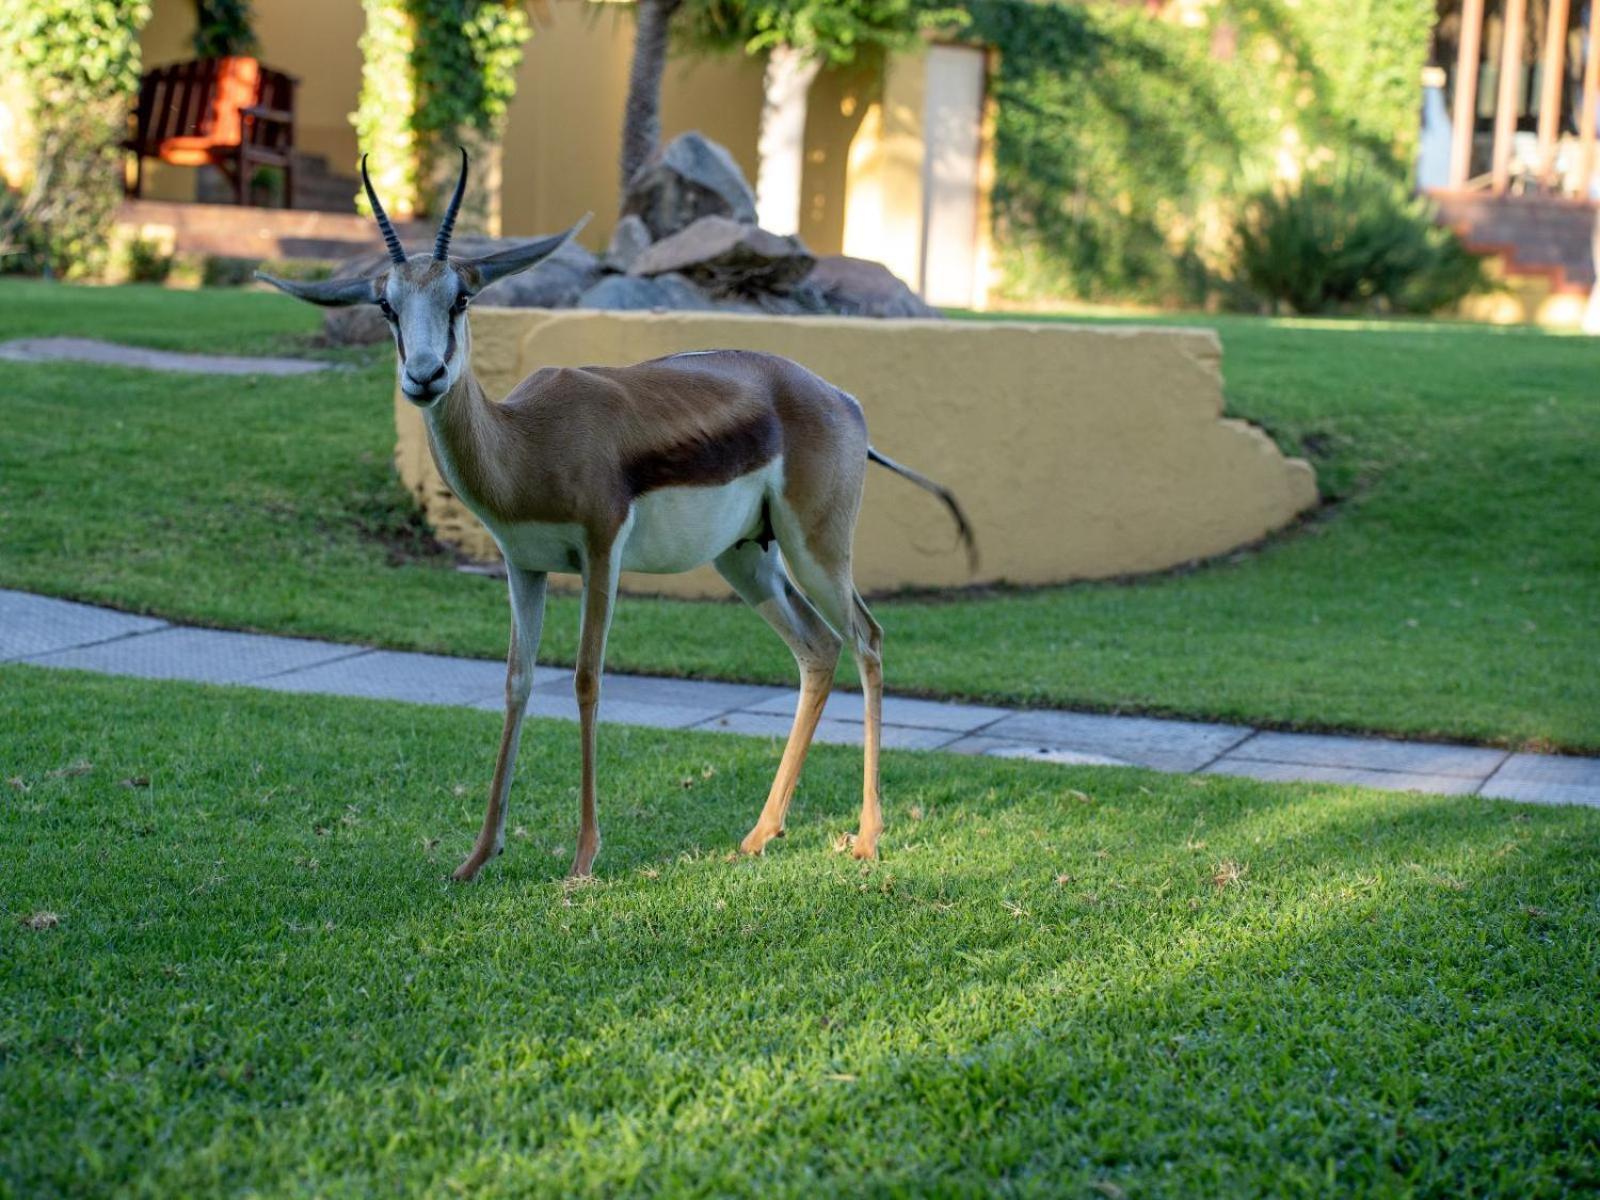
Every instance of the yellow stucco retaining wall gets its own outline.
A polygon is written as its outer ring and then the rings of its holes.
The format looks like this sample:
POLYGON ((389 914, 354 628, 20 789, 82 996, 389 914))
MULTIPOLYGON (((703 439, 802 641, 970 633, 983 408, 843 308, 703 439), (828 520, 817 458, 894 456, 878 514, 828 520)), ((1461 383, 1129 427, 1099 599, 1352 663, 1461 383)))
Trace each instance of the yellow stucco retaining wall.
MULTIPOLYGON (((886 471, 871 469, 856 544, 856 577, 863 590, 962 585, 974 582, 1050 583, 1158 570, 1228 551, 1281 527, 1317 502, 1314 472, 1304 460, 1285 458, 1262 430, 1222 415, 1220 344, 1211 331, 1051 324, 756 317, 697 313, 613 313, 536 310, 481 310, 473 316, 474 366, 489 395, 499 397, 537 366, 618 365, 685 350, 732 347, 777 352, 799 361, 860 399, 875 447, 953 487, 970 514, 984 558, 977 579, 969 575, 946 512, 936 500, 886 471)), ((441 537, 476 557, 493 557, 494 543, 445 487, 433 465, 420 412, 396 391, 397 467, 441 537)), ((721 579, 706 569, 685 575, 624 578, 630 590, 685 596, 726 595, 721 579)))

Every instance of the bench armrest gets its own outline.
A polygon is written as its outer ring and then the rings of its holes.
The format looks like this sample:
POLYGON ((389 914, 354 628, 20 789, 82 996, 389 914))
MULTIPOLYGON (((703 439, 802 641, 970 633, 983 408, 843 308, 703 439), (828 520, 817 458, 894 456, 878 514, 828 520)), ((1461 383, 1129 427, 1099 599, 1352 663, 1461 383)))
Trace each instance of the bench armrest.
POLYGON ((240 116, 267 122, 292 125, 293 121, 293 114, 287 110, 271 108, 260 106, 250 106, 239 109, 240 116))

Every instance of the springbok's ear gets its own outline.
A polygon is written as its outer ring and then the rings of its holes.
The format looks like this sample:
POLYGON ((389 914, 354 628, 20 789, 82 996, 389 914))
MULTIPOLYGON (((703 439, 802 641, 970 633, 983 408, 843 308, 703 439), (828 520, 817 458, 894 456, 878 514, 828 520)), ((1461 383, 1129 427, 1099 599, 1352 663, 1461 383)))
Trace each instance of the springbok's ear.
POLYGON ((255 277, 296 298, 325 307, 337 307, 377 302, 376 281, 371 278, 352 278, 311 282, 286 280, 257 271, 255 277))
POLYGON ((592 217, 592 213, 586 215, 567 231, 553 236, 522 244, 479 258, 460 260, 455 264, 462 271, 474 293, 500 279, 531 268, 552 254, 584 228, 592 217))

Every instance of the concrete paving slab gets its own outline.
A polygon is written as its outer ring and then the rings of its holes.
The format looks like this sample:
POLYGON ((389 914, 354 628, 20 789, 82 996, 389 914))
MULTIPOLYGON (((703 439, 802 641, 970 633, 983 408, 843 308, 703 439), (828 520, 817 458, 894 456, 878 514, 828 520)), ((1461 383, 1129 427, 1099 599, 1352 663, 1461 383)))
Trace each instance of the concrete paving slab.
POLYGON ((102 608, 10 590, 0 590, 0 661, 19 659, 164 628, 168 623, 152 618, 125 614, 102 608))
POLYGON ((358 649, 340 644, 191 628, 170 627, 145 634, 62 651, 29 659, 30 664, 57 668, 95 671, 108 674, 226 684, 259 683, 278 673, 349 658, 358 649))
MULTIPOLYGON (((787 739, 793 719, 769 713, 732 712, 692 727, 696 730, 722 732, 787 739)), ((949 731, 885 725, 882 732, 882 746, 889 749, 937 749, 959 736, 949 731)), ((825 719, 819 722, 815 742, 833 744, 860 745, 864 728, 862 724, 825 719)))
MULTIPOLYGON (((656 705, 612 698, 608 693, 603 695, 599 715, 600 725, 637 726, 665 729, 682 729, 705 722, 721 715, 723 709, 677 705, 656 705)), ((531 697, 526 715, 577 722, 578 712, 575 697, 569 692, 564 694, 535 694, 531 697)), ((477 702, 472 707, 494 711, 503 711, 504 701, 503 694, 477 702)))
POLYGON ((505 667, 497 662, 388 651, 368 651, 354 657, 274 676, 259 685, 277 691, 318 693, 400 700, 422 703, 463 705, 490 698, 503 699, 505 667))
MULTIPOLYGON (((1260 733, 1238 726, 1061 712, 1011 712, 1001 708, 886 697, 884 745, 895 749, 932 749, 1078 765, 1140 765, 1168 771, 1202 771, 1268 780, 1343 783, 1383 789, 1458 794, 1473 792, 1514 801, 1600 806, 1600 760, 1356 737, 1260 733)), ((0 661, 22 660, 37 665, 161 679, 179 679, 498 709, 503 705, 504 667, 498 662, 368 650, 357 646, 172 626, 162 621, 0 588, 0 661)), ((601 712, 602 723, 720 731, 781 739, 788 735, 796 693, 789 688, 607 674, 601 712)), ((859 745, 862 733, 860 693, 839 692, 831 698, 816 740, 859 745)), ((529 714, 576 721, 570 673, 541 670, 529 714)))
POLYGON ((83 338, 65 337, 18 338, 0 344, 0 360, 32 363, 68 361, 174 372, 219 375, 299 375, 332 369, 335 364, 298 359, 230 356, 168 352, 83 338))
POLYGON ((1230 758, 1283 763, 1404 772, 1426 775, 1456 775, 1483 780, 1508 757, 1504 751, 1475 747, 1394 741, 1390 739, 1260 732, 1229 752, 1230 758))
POLYGON ((1374 770, 1346 767, 1267 762, 1238 758, 1229 755, 1207 767, 1202 773, 1242 777, 1271 782, 1309 782, 1357 785, 1380 790, 1409 791, 1449 795, 1465 795, 1473 793, 1479 785, 1475 778, 1456 775, 1374 770))
POLYGON ((943 747, 947 752, 1003 758, 1016 758, 1067 765, 1130 766, 1135 764, 1114 757, 1083 752, 1029 742, 977 734, 962 738, 943 747))
POLYGON ((1553 755, 1515 754, 1509 757, 1480 790, 1481 796, 1542 803, 1600 806, 1600 760, 1553 755))
POLYGON ((1600 787, 1595 787, 1519 781, 1489 782, 1478 793, 1487 798, 1540 804, 1600 807, 1600 787))
POLYGON ((1240 726, 1184 722, 1145 718, 1040 711, 1017 713, 983 729, 987 736, 1036 743, 1041 746, 1115 758, 1137 765, 1170 771, 1195 771, 1247 738, 1253 730, 1240 726))
MULTIPOLYGON (((884 723, 965 733, 980 729, 1011 714, 1011 710, 995 707, 956 704, 885 695, 883 710, 884 723)), ((824 719, 862 723, 864 719, 864 697, 858 692, 834 691, 824 707, 824 719)), ((792 690, 757 705, 747 706, 748 711, 793 716, 799 693, 792 690)))
MULTIPOLYGON (((602 686, 602 706, 614 700, 661 706, 707 709, 720 713, 760 704, 785 694, 785 689, 758 685, 731 684, 722 682, 634 676, 608 673, 604 675, 602 686)), ((535 695, 574 695, 571 669, 562 669, 556 675, 544 669, 536 672, 535 695)))

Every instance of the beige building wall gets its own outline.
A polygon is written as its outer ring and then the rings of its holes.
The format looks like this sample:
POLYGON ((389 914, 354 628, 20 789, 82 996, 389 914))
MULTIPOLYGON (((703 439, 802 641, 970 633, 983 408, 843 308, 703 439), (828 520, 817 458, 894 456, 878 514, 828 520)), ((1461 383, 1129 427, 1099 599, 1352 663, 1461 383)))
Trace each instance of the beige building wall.
MULTIPOLYGON (((621 130, 635 27, 630 6, 557 0, 547 6, 525 53, 503 140, 503 231, 508 235, 547 233, 565 227, 587 210, 596 214, 583 239, 591 247, 602 246, 609 237, 618 209, 621 130)), ((762 85, 760 64, 745 57, 672 57, 663 83, 662 130, 664 139, 695 128, 727 147, 749 179, 754 179, 762 85)))
MULTIPOLYGON (((1226 552, 1282 527, 1318 501, 1314 473, 1304 460, 1285 458, 1261 429, 1223 417, 1219 343, 1211 331, 1030 323, 751 317, 720 314, 481 310, 473 318, 475 369, 489 394, 498 398, 538 366, 618 365, 691 349, 730 347, 777 352, 799 361, 860 398, 877 448, 952 487, 968 510, 983 554, 980 572, 970 575, 949 517, 937 500, 887 471, 871 468, 856 543, 856 577, 862 588, 945 587, 981 582, 1041 584, 1159 570, 1226 552)), ((442 537, 478 556, 493 556, 493 542, 446 488, 432 463, 419 410, 396 392, 397 466, 442 537)), ((685 575, 628 577, 630 589, 691 596, 726 594, 721 581, 707 569, 685 575)))
MULTIPOLYGON (((619 198, 618 157, 635 22, 629 4, 553 0, 533 9, 536 21, 509 110, 502 149, 502 231, 508 235, 533 235, 563 228, 587 210, 596 215, 583 240, 594 249, 604 245, 615 221, 619 198)), ((915 287, 920 286, 924 256, 924 146, 926 55, 914 52, 822 72, 812 87, 808 108, 800 233, 817 254, 850 253, 884 262, 915 287)), ((351 119, 361 86, 363 13, 359 0, 259 0, 254 9, 262 62, 298 77, 296 140, 301 150, 325 156, 336 173, 353 174, 360 156, 351 119)), ((673 56, 663 86, 663 136, 696 129, 727 146, 750 180, 755 180, 763 78, 760 60, 734 56, 673 56)), ((141 39, 145 67, 191 59, 195 19, 194 0, 157 0, 141 39)), ((197 172, 146 160, 146 194, 153 199, 193 200, 197 172)), ((987 240, 981 235, 977 252, 982 262, 987 240)))
POLYGON ((921 294, 927 292, 929 260, 955 258, 971 260, 971 307, 986 308, 992 282, 989 197, 993 179, 993 108, 986 97, 980 98, 972 118, 980 132, 973 182, 975 220, 953 235, 951 229, 930 228, 930 165, 927 152, 929 115, 952 97, 930 95, 929 54, 917 51, 892 55, 880 73, 879 84, 848 144, 841 249, 844 254, 881 261, 921 294), (937 243, 937 238, 954 235, 972 240, 952 255, 937 243))

